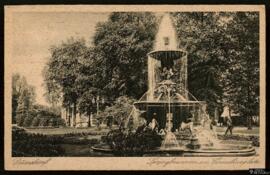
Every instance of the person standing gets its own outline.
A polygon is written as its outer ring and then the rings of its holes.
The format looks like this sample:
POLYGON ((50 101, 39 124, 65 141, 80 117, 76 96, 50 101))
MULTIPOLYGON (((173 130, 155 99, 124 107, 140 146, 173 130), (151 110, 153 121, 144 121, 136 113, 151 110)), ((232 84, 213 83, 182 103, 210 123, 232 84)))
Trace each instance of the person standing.
POLYGON ((215 130, 215 126, 217 125, 216 121, 214 117, 211 118, 210 128, 211 130, 215 130))
POLYGON ((223 122, 224 118, 220 116, 218 118, 218 122, 220 127, 223 126, 224 120, 223 122))
POLYGON ((225 132, 225 137, 227 135, 228 131, 229 131, 232 136, 232 132, 233 126, 232 120, 230 116, 228 116, 227 118, 226 125, 227 123, 227 128, 225 132))
POLYGON ((215 137, 217 138, 216 129, 217 123, 214 117, 211 118, 210 128, 213 132, 215 137))

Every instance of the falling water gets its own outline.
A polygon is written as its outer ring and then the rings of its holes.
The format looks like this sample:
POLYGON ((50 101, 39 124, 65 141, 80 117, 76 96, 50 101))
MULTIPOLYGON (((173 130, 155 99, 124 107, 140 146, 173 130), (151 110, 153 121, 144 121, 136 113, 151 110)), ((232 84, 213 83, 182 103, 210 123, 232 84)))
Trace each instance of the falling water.
MULTIPOLYGON (((168 13, 165 13, 162 18, 158 30, 154 46, 154 51, 178 50, 177 37, 175 29, 171 19, 168 13)), ((160 61, 154 58, 149 55, 148 60, 148 86, 149 92, 147 96, 148 101, 154 101, 154 89, 156 88, 157 80, 155 76, 157 73, 156 71, 159 67, 160 61)), ((180 94, 178 93, 175 94, 180 101, 185 101, 189 100, 189 93, 187 89, 187 56, 186 53, 180 61, 181 66, 180 70, 180 94)), ((167 118, 166 127, 169 126, 169 130, 167 127, 165 137, 161 146, 162 149, 180 149, 181 147, 179 144, 175 135, 171 130, 172 120, 172 115, 170 112, 170 107, 169 108, 169 112, 166 117, 167 118)), ((196 133, 199 139, 199 142, 204 145, 211 146, 215 145, 216 146, 219 144, 217 140, 216 135, 212 130, 210 132, 210 127, 201 127, 196 133)), ((168 102, 169 106, 170 106, 170 99, 168 102)), ((195 97, 192 99, 197 101, 195 97)))
POLYGON ((166 120, 166 133, 165 138, 161 146, 162 149, 179 149, 179 145, 175 135, 176 134, 172 133, 173 122, 172 124, 173 118, 173 114, 171 112, 170 107, 171 99, 170 90, 171 92, 170 86, 168 89, 167 87, 168 95, 168 106, 169 110, 168 108, 169 113, 167 113, 166 120))
POLYGON ((195 132, 198 137, 199 143, 200 143, 202 147, 208 147, 206 148, 213 147, 218 148, 220 146, 220 142, 217 137, 217 133, 214 130, 210 129, 211 122, 209 118, 205 123, 206 124, 201 124, 201 125, 196 127, 196 132, 195 132))
POLYGON ((169 149, 171 149, 169 150, 174 149, 179 149, 180 147, 176 138, 175 134, 172 132, 170 131, 166 133, 165 137, 163 143, 162 141, 161 149, 166 149, 164 150, 169 149))
POLYGON ((158 60, 157 60, 153 58, 149 57, 148 60, 148 85, 149 93, 147 95, 147 100, 149 101, 153 101, 153 93, 156 86, 155 70, 156 70, 158 64, 158 60))

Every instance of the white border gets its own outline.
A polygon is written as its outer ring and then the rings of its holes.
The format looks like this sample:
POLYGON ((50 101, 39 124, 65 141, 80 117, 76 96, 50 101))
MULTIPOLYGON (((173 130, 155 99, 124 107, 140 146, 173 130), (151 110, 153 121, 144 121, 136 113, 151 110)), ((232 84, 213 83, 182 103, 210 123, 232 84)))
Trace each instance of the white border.
MULTIPOLYGON (((265 86, 266 82, 265 61, 265 38, 265 9, 264 5, 28 5, 24 6, 6 6, 5 9, 5 88, 5 131, 4 135, 5 141, 5 169, 8 170, 236 170, 234 169, 241 170, 252 168, 265 168, 265 121, 265 86), (40 12, 111 12, 114 11, 143 11, 168 12, 177 11, 181 12, 198 11, 208 12, 217 11, 222 11, 226 12, 231 11, 260 11, 260 121, 261 125, 260 130, 260 143, 261 145, 259 150, 258 163, 239 163, 242 162, 254 160, 254 157, 237 157, 238 163, 233 162, 235 158, 229 157, 222 158, 222 161, 229 163, 220 164, 216 162, 220 161, 216 158, 206 157, 176 157, 174 160, 183 163, 179 164, 172 163, 165 166, 161 166, 156 164, 151 166, 147 163, 152 159, 147 157, 137 158, 128 158, 120 157, 122 158, 111 157, 107 158, 101 157, 60 157, 46 158, 42 157, 34 158, 12 158, 11 155, 11 77, 12 63, 9 58, 12 56, 12 50, 10 46, 12 46, 12 24, 16 21, 11 21, 13 13, 40 12), (32 164, 15 164, 19 161, 32 161, 37 160, 44 161, 49 160, 47 164, 42 165, 32 164), (194 162, 208 162, 207 164, 194 163, 194 162)), ((172 158, 163 157, 158 160, 167 161, 172 160, 172 158)))

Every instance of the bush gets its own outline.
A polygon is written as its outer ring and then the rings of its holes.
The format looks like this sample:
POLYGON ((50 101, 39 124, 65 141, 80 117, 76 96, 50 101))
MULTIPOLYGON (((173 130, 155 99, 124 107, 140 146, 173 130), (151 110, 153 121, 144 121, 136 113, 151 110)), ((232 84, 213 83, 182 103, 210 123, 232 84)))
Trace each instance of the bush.
POLYGON ((59 109, 55 108, 55 109, 40 105, 35 105, 34 108, 28 111, 27 110, 27 114, 21 112, 16 114, 16 122, 18 126, 28 127, 32 126, 33 127, 41 126, 42 127, 52 126, 53 127, 57 127, 60 125, 64 126, 65 124, 64 125, 65 122, 60 118, 60 114, 59 109))
POLYGON ((31 126, 35 127, 39 126, 40 118, 38 117, 34 117, 32 121, 32 122, 31 126))
POLYGON ((55 126, 55 119, 54 118, 50 118, 49 120, 48 118, 48 126, 51 127, 55 126))
POLYGON ((30 127, 32 123, 34 117, 30 115, 24 118, 23 126, 26 127, 30 127))
POLYGON ((66 126, 65 120, 61 118, 56 118, 57 122, 57 125, 60 126, 66 126))
POLYGON ((85 139, 87 138, 82 139, 78 137, 66 137, 64 138, 62 143, 64 144, 81 145, 91 145, 98 144, 100 142, 99 139, 94 138, 92 139, 85 139))
POLYGON ((63 141, 63 137, 59 136, 50 136, 38 134, 29 134, 24 131, 26 130, 17 127, 13 127, 12 130, 12 156, 15 157, 30 157, 37 156, 42 157, 59 156, 63 156, 65 152, 64 151, 62 147, 60 145, 63 141))
POLYGON ((113 106, 107 107, 106 106, 105 110, 100 112, 99 115, 100 117, 104 119, 109 116, 113 116, 112 122, 117 123, 115 124, 120 124, 122 120, 125 120, 130 113, 133 107, 134 99, 126 96, 121 96, 116 99, 114 104, 111 105, 113 106))
POLYGON ((16 117, 16 122, 18 126, 23 126, 25 116, 22 114, 17 114, 16 117))
POLYGON ((44 117, 42 118, 40 118, 39 126, 44 127, 44 126, 48 126, 49 120, 48 118, 44 117))
POLYGON ((162 139, 160 135, 159 135, 154 131, 153 131, 147 127, 142 128, 142 126, 135 132, 128 131, 122 130, 113 130, 109 132, 107 136, 106 141, 115 152, 120 155, 136 155, 143 154, 143 152, 151 150, 161 146, 162 139))

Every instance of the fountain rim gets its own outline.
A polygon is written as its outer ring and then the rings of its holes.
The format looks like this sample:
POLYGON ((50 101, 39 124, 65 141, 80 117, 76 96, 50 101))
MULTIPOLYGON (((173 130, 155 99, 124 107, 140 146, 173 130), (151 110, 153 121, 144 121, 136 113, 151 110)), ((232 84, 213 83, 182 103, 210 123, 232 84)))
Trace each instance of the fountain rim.
MULTIPOLYGON (((152 55, 156 53, 169 52, 173 52, 178 53, 176 52, 183 53, 186 55, 187 55, 187 51, 183 49, 161 49, 159 50, 154 50, 148 53, 147 55, 153 57, 155 57, 152 55)), ((182 57, 185 55, 180 56, 182 57)))
POLYGON ((147 54, 147 55, 157 52, 181 52, 186 53, 187 51, 183 49, 161 49, 157 50, 153 50, 148 53, 147 54))
POLYGON ((147 104, 152 105, 150 104, 154 105, 163 104, 167 104, 169 103, 173 105, 189 104, 201 104, 206 102, 204 101, 192 101, 186 100, 188 101, 170 101, 172 102, 164 101, 143 101, 135 102, 134 105, 139 104, 147 104))
MULTIPOLYGON (((187 149, 189 148, 181 149, 172 149, 170 150, 166 149, 162 149, 158 148, 148 151, 143 151, 140 153, 145 154, 151 153, 149 154, 156 153, 177 153, 182 156, 191 157, 221 157, 219 156, 227 157, 231 157, 240 156, 244 157, 249 156, 254 156, 256 153, 254 147, 248 146, 244 146, 240 145, 239 149, 226 150, 218 149, 214 150, 200 149, 199 150, 195 149, 187 149)), ((91 146, 91 149, 98 152, 109 153, 115 153, 117 152, 110 148, 101 147, 104 146, 101 144, 97 144, 99 145, 91 146)))

